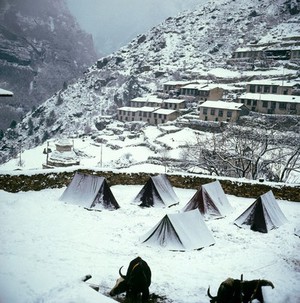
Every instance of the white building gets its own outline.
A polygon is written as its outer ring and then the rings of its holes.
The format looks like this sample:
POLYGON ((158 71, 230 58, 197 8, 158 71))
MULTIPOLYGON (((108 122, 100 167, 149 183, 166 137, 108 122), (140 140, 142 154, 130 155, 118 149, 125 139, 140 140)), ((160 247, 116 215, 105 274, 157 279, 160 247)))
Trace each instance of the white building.
POLYGON ((142 107, 124 107, 118 108, 118 120, 125 122, 131 122, 135 121, 146 122, 153 125, 164 123, 175 120, 179 115, 179 112, 176 110, 160 108, 161 107, 150 107, 144 106, 142 107))
POLYGON ((267 114, 279 114, 296 115, 300 115, 300 96, 290 95, 269 94, 251 93, 244 93, 239 98, 239 102, 243 104, 248 107, 252 111, 267 114))
POLYGON ((238 120, 240 116, 249 114, 249 109, 243 104, 234 102, 214 101, 206 101, 199 106, 199 116, 200 120, 209 121, 224 122, 222 121, 229 122, 234 122, 238 120))

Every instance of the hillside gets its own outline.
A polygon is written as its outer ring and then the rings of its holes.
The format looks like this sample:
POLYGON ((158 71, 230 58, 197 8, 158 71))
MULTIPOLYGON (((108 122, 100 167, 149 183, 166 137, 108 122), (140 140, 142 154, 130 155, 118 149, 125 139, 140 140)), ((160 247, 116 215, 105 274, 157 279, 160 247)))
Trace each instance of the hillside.
POLYGON ((284 67, 288 63, 283 62, 273 66, 268 70, 256 70, 250 71, 243 67, 230 66, 228 62, 236 48, 255 40, 276 38, 276 35, 282 37, 290 35, 299 28, 299 11, 294 1, 273 1, 269 0, 239 1, 239 5, 234 1, 223 0, 216 2, 212 1, 191 12, 187 12, 166 20, 146 33, 137 37, 126 46, 109 56, 102 58, 85 72, 84 76, 79 78, 77 82, 64 88, 56 93, 35 110, 27 115, 15 129, 8 130, 1 142, 1 158, 3 162, 13 157, 18 151, 16 147, 21 145, 25 150, 37 146, 51 138, 68 136, 78 137, 88 134, 96 133, 106 125, 99 121, 99 116, 114 115, 118 106, 125 105, 131 98, 160 89, 164 81, 182 79, 201 78, 227 82, 239 82, 258 77, 282 76, 283 66, 285 70, 285 76, 293 77, 297 76, 297 67, 290 66, 284 67))
POLYGON ((68 10, 64 0, 51 1, 47 0, 34 1, 30 0, 18 0, 12 1, 2 0, 0 6, 0 87, 14 92, 14 98, 0 103, 0 129, 6 129, 10 124, 12 120, 20 121, 20 118, 33 108, 38 106, 52 95, 66 83, 79 77, 87 67, 94 63, 97 57, 91 36, 82 31, 68 10))

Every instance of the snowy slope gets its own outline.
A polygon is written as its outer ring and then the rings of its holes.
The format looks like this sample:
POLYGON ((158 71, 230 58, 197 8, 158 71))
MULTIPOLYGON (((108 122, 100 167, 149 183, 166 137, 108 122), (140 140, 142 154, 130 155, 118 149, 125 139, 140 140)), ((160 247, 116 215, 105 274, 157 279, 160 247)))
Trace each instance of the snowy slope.
MULTIPOLYGON (((77 82, 58 92, 34 111, 26 116, 16 129, 9 130, 1 142, 1 158, 3 163, 14 154, 14 147, 22 143, 23 148, 27 149, 38 145, 50 138, 64 136, 80 136, 97 131, 97 124, 99 115, 115 114, 117 107, 125 104, 132 98, 153 91, 162 87, 163 82, 171 79, 204 78, 220 76, 226 80, 234 75, 237 79, 243 74, 245 78, 282 75, 282 65, 269 71, 257 71, 249 72, 230 70, 226 63, 236 48, 266 35, 280 24, 280 28, 294 28, 295 23, 288 22, 291 18, 299 20, 298 16, 291 15, 289 11, 289 3, 283 0, 275 1, 270 0, 238 1, 221 0, 208 2, 192 12, 186 12, 173 18, 169 18, 161 24, 133 40, 126 46, 109 56, 99 59, 77 82)), ((285 75, 295 75, 297 71, 287 69, 285 75)), ((273 37, 277 31, 273 30, 273 37)))
POLYGON ((212 294, 216 294, 219 284, 228 277, 239 278, 242 273, 245 279, 268 279, 274 283, 276 288, 264 287, 265 303, 294 303, 300 301, 299 280, 299 238, 294 235, 294 229, 298 224, 300 213, 300 204, 295 202, 278 201, 279 205, 289 222, 280 227, 265 234, 239 228, 232 223, 254 200, 228 196, 229 201, 234 209, 232 214, 222 219, 206 221, 206 225, 212 233, 216 244, 198 251, 173 252, 160 247, 142 244, 139 239, 167 214, 176 214, 194 194, 194 190, 175 188, 176 193, 180 200, 180 204, 169 209, 155 208, 141 208, 132 204, 132 200, 142 187, 142 184, 134 186, 115 185, 111 188, 121 208, 115 211, 90 212, 81 207, 63 203, 58 199, 66 188, 27 192, 11 193, 0 191, 0 239, 1 243, 0 266, 0 302, 5 303, 72 303, 83 303, 106 302, 102 297, 79 281, 82 276, 90 273, 93 277, 90 282, 100 285, 100 294, 107 295, 118 277, 118 271, 121 266, 126 270, 130 261, 138 255, 145 259, 152 269, 152 281, 150 292, 169 299, 161 302, 186 303, 205 303, 210 301, 205 292, 210 284, 212 294))

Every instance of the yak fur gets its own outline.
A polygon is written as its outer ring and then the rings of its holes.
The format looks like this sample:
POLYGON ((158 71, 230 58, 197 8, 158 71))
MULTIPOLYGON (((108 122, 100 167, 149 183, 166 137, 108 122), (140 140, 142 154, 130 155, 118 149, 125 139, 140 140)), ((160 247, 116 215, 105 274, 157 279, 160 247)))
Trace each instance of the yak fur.
POLYGON ((262 286, 270 286, 274 288, 273 282, 266 280, 257 280, 243 281, 238 279, 228 278, 221 283, 217 293, 217 296, 213 297, 210 293, 210 288, 208 288, 207 295, 211 298, 210 303, 248 303, 255 299, 261 303, 265 303, 264 302, 262 291, 262 286))

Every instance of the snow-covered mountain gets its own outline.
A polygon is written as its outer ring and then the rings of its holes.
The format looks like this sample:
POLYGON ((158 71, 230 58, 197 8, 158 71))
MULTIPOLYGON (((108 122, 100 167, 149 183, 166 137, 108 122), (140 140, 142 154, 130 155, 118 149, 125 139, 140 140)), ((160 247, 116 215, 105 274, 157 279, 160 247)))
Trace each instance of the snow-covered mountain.
MULTIPOLYGON (((15 129, 9 129, 1 141, 1 158, 2 162, 13 156, 16 151, 15 147, 22 142, 23 148, 28 149, 38 145, 50 138, 66 136, 79 136, 99 130, 99 116, 116 114, 116 108, 126 104, 131 98, 155 91, 162 87, 163 82, 174 79, 213 78, 226 81, 233 78, 237 81, 243 76, 243 79, 273 75, 282 76, 282 65, 275 67, 271 71, 255 71, 248 73, 228 64, 234 50, 238 47, 243 46, 252 41, 282 37, 290 35, 299 28, 299 2, 282 0, 264 0, 242 1, 222 0, 207 2, 205 6, 199 6, 196 10, 183 13, 173 18, 169 18, 146 33, 137 37, 126 46, 109 56, 102 58, 87 70, 83 77, 74 83, 57 92, 34 111, 28 114, 15 129), (222 71, 221 77, 217 71, 222 71)), ((290 66, 285 75, 295 75, 297 71, 290 66)))
POLYGON ((0 87, 14 92, 14 97, 4 102, 0 102, 0 129, 6 129, 10 124, 12 120, 20 121, 20 116, 23 116, 34 107, 38 106, 62 87, 64 82, 72 81, 82 75, 83 71, 92 64, 97 58, 93 43, 92 37, 80 29, 79 25, 69 12, 64 0, 51 1, 47 0, 16 0, 12 1, 2 0, 0 4, 0 87))

